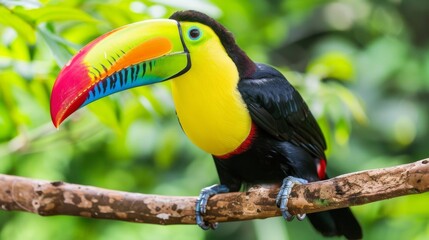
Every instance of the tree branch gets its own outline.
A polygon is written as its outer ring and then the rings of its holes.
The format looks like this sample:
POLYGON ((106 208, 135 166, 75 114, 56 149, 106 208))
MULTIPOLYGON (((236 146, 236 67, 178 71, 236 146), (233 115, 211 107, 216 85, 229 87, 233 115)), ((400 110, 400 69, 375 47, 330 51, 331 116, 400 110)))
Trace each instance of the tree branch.
MULTIPOLYGON (((0 209, 8 211, 25 211, 39 214, 43 216, 58 215, 70 215, 86 217, 158 224, 195 224, 194 210, 196 197, 179 197, 150 195, 117 191, 60 182, 50 182, 0 174, 0 209)), ((343 175, 328 180, 301 185, 294 185, 288 204, 290 212, 294 214, 303 213, 309 213, 350 206, 359 205, 395 197, 429 191, 429 158, 413 163, 387 168, 364 171, 343 175)), ((275 204, 275 200, 279 186, 269 185, 252 187, 248 192, 227 193, 214 196, 209 200, 207 214, 204 220, 222 222, 266 218, 281 215, 275 204)))

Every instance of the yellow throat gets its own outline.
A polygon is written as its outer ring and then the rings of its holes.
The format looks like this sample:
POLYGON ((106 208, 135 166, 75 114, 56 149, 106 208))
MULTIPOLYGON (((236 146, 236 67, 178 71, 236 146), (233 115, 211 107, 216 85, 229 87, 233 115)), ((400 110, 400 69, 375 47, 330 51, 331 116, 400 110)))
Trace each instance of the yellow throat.
MULTIPOLYGON (((172 92, 178 117, 183 130, 193 143, 205 151, 214 155, 224 155, 232 152, 240 146, 246 139, 249 135, 251 128, 251 119, 245 104, 242 99, 237 87, 239 76, 237 68, 232 60, 226 52, 223 46, 210 28, 203 26, 198 26, 204 30, 204 37, 198 45, 187 43, 191 57, 192 68, 186 73, 172 80, 172 92)), ((184 23, 182 28, 192 27, 190 23, 184 23)))

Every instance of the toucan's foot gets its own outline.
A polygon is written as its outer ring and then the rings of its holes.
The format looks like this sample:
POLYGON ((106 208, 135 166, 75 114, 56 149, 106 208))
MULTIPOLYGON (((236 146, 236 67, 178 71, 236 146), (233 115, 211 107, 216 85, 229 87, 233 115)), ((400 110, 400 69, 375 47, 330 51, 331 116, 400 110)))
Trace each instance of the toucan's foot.
POLYGON ((216 229, 218 224, 219 223, 209 223, 205 222, 202 216, 206 213, 206 209, 208 200, 211 196, 221 193, 225 193, 229 192, 229 188, 228 187, 224 185, 219 185, 218 184, 208 187, 202 189, 198 198, 196 202, 196 206, 195 210, 196 214, 196 221, 197 225, 201 227, 204 230, 212 229, 216 229))
MULTIPOLYGON (((289 176, 284 179, 281 187, 276 199, 276 203, 282 213, 282 216, 288 221, 289 221, 293 220, 294 216, 295 215, 290 214, 287 207, 289 195, 290 195, 292 188, 295 184, 304 184, 308 183, 308 181, 304 179, 292 177, 293 176, 289 176)), ((296 215, 298 220, 302 221, 306 216, 306 214, 300 214, 296 215)))

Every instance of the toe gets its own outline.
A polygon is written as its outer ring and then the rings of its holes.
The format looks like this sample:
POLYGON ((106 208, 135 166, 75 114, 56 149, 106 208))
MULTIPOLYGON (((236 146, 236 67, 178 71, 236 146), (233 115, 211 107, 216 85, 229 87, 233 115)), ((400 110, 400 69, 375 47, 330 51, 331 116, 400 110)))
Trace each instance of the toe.
POLYGON ((219 193, 224 193, 229 191, 228 187, 224 185, 215 185, 202 189, 199 196, 196 201, 195 209, 196 221, 197 225, 201 227, 204 230, 212 229, 216 229, 218 224, 216 223, 208 223, 204 221, 203 216, 206 212, 207 204, 210 197, 219 193))
MULTIPOLYGON (((291 176, 287 176, 283 181, 282 185, 278 194, 276 198, 276 203, 282 213, 282 216, 288 221, 289 221, 293 220, 294 216, 295 215, 290 214, 287 206, 289 198, 292 188, 295 184, 304 184, 308 182, 307 180, 293 177, 291 176)), ((303 215, 297 215, 298 220, 302 220, 305 218, 305 214, 301 214, 303 215)))

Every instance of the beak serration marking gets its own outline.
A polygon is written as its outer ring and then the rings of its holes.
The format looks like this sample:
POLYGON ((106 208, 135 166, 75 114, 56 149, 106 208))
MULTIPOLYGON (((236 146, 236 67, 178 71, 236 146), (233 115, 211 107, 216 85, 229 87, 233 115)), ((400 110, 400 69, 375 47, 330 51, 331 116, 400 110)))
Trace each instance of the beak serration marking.
POLYGON ((142 66, 143 70, 141 76, 143 78, 146 72, 146 63, 144 62, 142 66))

